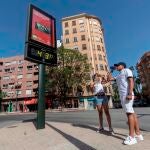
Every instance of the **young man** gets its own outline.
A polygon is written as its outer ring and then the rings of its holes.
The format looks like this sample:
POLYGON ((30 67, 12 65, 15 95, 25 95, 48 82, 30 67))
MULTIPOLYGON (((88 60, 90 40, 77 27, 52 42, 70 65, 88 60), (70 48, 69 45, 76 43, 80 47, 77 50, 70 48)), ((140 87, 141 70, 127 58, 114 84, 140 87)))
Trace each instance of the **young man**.
POLYGON ((108 76, 108 81, 111 81, 116 80, 119 92, 121 102, 122 106, 122 107, 126 113, 128 120, 129 132, 129 136, 124 140, 124 144, 129 145, 136 144, 137 142, 137 140, 144 140, 144 139, 140 132, 138 120, 133 108, 134 93, 133 92, 134 84, 132 71, 130 69, 126 68, 126 64, 123 62, 119 62, 118 64, 114 64, 115 69, 121 73, 117 76, 118 77, 113 78, 110 73, 108 76), (136 135, 133 134, 135 133, 136 135))

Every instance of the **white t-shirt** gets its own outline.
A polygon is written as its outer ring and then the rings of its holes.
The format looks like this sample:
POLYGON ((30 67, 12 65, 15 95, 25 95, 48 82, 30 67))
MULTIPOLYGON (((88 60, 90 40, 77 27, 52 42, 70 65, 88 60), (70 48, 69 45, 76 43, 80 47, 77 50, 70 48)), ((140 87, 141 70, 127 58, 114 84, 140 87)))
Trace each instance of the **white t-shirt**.
POLYGON ((115 77, 117 84, 119 92, 119 95, 121 96, 125 95, 124 96, 128 94, 129 92, 128 81, 128 77, 133 77, 132 71, 130 69, 126 68, 122 70, 121 70, 119 75, 116 77, 115 77))
POLYGON ((98 93, 99 92, 104 92, 104 90, 102 84, 99 82, 98 82, 94 84, 94 95, 98 93))

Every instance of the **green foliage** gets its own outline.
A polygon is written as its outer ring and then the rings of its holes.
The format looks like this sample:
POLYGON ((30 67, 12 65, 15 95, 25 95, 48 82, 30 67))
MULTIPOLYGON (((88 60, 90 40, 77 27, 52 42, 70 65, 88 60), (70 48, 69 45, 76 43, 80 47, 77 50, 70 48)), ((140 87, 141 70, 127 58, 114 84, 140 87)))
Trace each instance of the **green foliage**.
POLYGON ((3 93, 1 89, 0 91, 0 100, 2 100, 6 95, 6 93, 4 91, 3 93))
POLYGON ((118 88, 115 80, 113 84, 112 83, 113 93, 113 100, 116 101, 120 101, 119 93, 118 88))
POLYGON ((90 80, 90 66, 87 62, 87 57, 83 55, 78 51, 74 50, 66 49, 64 47, 60 47, 58 50, 58 59, 59 65, 56 67, 48 67, 47 70, 46 88, 49 94, 59 96, 62 100, 64 102, 67 96, 70 95, 74 96, 77 90, 79 86, 80 88, 82 85, 83 84, 90 80))

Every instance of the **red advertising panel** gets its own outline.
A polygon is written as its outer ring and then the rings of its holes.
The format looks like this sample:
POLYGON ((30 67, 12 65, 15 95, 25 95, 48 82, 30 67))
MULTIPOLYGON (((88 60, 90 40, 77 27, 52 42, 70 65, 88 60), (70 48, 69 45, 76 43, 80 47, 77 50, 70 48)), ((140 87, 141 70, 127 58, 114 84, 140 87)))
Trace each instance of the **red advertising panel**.
POLYGON ((53 65, 51 66, 57 65, 57 55, 56 36, 56 22, 55 18, 44 11, 36 7, 37 6, 30 5, 28 15, 27 31, 25 45, 25 59, 31 61, 36 62, 34 63, 39 63, 49 65, 53 65))
POLYGON ((32 20, 31 39, 39 42, 48 46, 55 47, 55 43, 54 39, 55 41, 54 25, 54 19, 46 16, 47 15, 45 15, 34 9, 32 11, 32 20))

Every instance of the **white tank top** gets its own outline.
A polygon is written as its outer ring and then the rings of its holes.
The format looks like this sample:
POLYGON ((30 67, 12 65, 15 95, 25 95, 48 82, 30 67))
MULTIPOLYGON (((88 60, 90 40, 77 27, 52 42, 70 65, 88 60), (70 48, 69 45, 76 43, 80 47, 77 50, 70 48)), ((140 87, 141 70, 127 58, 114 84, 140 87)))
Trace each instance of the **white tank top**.
POLYGON ((100 92, 104 92, 104 90, 102 84, 99 82, 98 82, 94 84, 94 95, 100 92))

